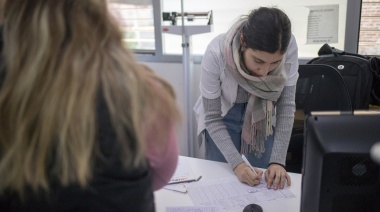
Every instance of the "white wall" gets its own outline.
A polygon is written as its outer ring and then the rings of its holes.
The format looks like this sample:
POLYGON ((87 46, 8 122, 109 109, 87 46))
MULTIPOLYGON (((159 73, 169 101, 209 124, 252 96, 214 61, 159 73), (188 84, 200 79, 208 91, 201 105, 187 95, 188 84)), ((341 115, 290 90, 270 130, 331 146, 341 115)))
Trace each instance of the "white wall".
MULTIPOLYGON (((155 71, 159 75, 168 81, 173 87, 176 93, 178 106, 179 106, 184 116, 184 104, 183 106, 184 98, 184 74, 183 67, 182 63, 144 63, 155 71)), ((204 147, 199 147, 198 145, 196 133, 197 126, 195 118, 194 113, 192 114, 193 132, 193 141, 191 146, 193 150, 194 155, 188 155, 189 150, 188 146, 184 132, 185 127, 188 127, 188 123, 182 122, 182 126, 178 131, 178 136, 180 155, 197 157, 200 158, 204 158, 204 147)), ((191 76, 192 80, 191 87, 191 108, 193 107, 198 98, 200 94, 199 88, 200 70, 200 65, 195 63, 192 67, 191 76)))

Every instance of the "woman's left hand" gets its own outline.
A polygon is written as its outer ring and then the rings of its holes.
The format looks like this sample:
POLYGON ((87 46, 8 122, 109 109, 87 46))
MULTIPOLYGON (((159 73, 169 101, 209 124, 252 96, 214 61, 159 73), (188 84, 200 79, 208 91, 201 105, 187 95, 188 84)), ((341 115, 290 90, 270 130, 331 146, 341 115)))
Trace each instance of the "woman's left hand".
POLYGON ((267 187, 270 188, 272 187, 275 190, 279 189, 278 188, 282 189, 286 186, 285 185, 286 182, 289 187, 291 184, 291 179, 290 177, 284 168, 284 167, 278 164, 271 164, 265 172, 265 178, 267 183, 267 187))

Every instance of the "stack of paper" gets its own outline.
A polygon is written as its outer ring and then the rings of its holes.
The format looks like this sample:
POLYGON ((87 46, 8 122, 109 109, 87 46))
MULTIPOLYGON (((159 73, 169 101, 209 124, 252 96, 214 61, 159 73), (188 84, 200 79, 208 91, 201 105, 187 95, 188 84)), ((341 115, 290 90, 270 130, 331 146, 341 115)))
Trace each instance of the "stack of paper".
POLYGON ((202 177, 200 176, 196 177, 196 175, 194 174, 188 161, 186 158, 182 158, 180 157, 178 161, 176 170, 174 174, 166 187, 165 185, 164 189, 178 191, 183 193, 187 193, 187 189, 185 185, 183 183, 193 182, 197 181, 202 177))
POLYGON ((194 174, 188 161, 186 158, 182 158, 180 157, 178 161, 177 167, 175 172, 168 184, 182 183, 186 182, 190 182, 197 181, 199 177, 196 177, 194 174))

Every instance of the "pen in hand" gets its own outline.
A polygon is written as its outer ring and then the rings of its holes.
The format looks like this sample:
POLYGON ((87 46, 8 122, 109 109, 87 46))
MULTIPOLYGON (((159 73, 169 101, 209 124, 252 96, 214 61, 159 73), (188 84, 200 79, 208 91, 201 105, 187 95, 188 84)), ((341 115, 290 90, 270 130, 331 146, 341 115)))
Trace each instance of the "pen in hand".
POLYGON ((248 165, 255 174, 258 175, 254 168, 252 167, 248 160, 245 156, 246 155, 242 154, 242 158, 244 162, 248 165))

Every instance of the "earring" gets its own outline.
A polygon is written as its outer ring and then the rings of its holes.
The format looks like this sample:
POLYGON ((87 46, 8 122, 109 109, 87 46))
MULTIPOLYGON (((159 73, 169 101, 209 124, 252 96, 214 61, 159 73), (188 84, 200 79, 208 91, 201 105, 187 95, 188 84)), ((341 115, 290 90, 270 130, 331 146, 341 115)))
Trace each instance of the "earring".
POLYGON ((241 46, 240 51, 243 52, 245 51, 245 47, 243 46, 241 46))

